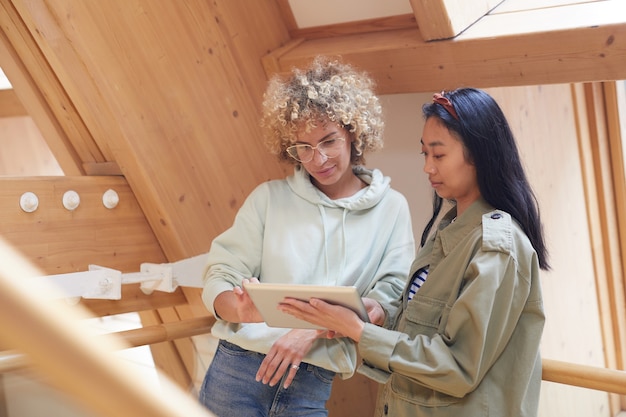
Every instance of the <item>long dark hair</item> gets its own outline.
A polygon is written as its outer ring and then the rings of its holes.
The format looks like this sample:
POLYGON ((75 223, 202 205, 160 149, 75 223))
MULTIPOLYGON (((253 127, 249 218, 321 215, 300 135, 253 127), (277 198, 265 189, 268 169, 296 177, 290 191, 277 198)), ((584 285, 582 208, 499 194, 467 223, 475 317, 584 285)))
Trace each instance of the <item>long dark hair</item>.
MULTIPOLYGON (((550 269, 537 200, 530 186, 523 168, 515 140, 509 125, 501 109, 494 99, 484 91, 472 88, 462 88, 446 93, 434 102, 425 104, 422 109, 424 118, 437 117, 444 123, 448 130, 456 135, 463 143, 467 159, 475 166, 479 190, 483 198, 491 205, 510 214, 519 224, 528 237, 538 256, 540 268, 546 270, 550 269)), ((421 244, 423 245, 441 209, 442 199, 435 193, 433 204, 433 216, 423 231, 421 244)))

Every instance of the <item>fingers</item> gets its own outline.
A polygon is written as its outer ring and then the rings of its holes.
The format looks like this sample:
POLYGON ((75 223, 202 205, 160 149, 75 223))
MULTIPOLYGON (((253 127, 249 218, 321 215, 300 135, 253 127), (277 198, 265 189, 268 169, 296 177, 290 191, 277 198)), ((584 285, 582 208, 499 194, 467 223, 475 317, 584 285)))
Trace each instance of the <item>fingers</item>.
POLYGON ((272 387, 279 383, 285 374, 287 374, 283 385, 284 389, 288 388, 295 377, 299 369, 300 360, 295 360, 291 361, 286 359, 281 360, 278 356, 270 357, 268 354, 261 365, 256 376, 256 380, 272 387))
POLYGON ((288 375, 287 376, 284 383, 283 388, 286 389, 290 386, 297 373, 299 369, 299 364, 294 363, 290 366, 288 375))

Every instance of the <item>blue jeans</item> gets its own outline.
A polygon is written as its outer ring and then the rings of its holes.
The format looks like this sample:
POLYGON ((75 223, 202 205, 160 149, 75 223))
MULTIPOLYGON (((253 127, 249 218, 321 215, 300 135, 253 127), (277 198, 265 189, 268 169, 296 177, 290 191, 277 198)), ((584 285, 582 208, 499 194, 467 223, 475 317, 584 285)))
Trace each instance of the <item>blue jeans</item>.
POLYGON ((325 406, 330 394, 332 383, 335 373, 313 365, 301 363, 300 368, 288 389, 284 389, 282 381, 273 387, 256 381, 255 375, 266 355, 244 349, 221 339, 213 360, 207 372, 200 391, 199 398, 200 402, 218 417, 296 417, 303 416, 326 417, 328 413, 325 406))

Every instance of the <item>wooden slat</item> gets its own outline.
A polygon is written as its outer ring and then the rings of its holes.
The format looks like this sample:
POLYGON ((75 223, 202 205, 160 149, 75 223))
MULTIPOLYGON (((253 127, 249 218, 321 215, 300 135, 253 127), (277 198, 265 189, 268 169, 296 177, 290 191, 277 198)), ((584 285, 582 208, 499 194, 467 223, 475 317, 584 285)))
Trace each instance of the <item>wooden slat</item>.
MULTIPOLYGON (((418 30, 387 31, 369 34, 340 36, 329 39, 304 40, 292 48, 270 55, 281 73, 286 73, 294 66, 303 65, 319 54, 338 55, 369 72, 377 80, 377 91, 381 94, 435 91, 463 86, 494 87, 626 79, 626 24, 623 15, 613 10, 621 6, 613 0, 559 8, 577 17, 580 27, 551 30, 548 25, 543 32, 501 33, 505 25, 498 25, 499 19, 512 20, 507 14, 489 16, 453 40, 427 42, 423 40, 418 30), (489 33, 488 29, 480 29, 485 24, 492 25, 502 36, 475 37, 471 31, 489 33), (622 23, 600 24, 608 19, 622 20, 622 23), (592 6, 597 7, 601 13, 587 13, 592 6)), ((534 23, 521 20, 514 28, 522 32, 520 25, 525 23, 532 27, 534 23)), ((554 25, 563 25, 568 20, 559 20, 554 25)))
POLYGON ((21 116, 27 115, 27 112, 13 89, 0 89, 0 118, 8 117, 21 116))
POLYGON ((502 0, 410 0, 422 37, 428 41, 453 38, 467 28, 486 14, 502 0))

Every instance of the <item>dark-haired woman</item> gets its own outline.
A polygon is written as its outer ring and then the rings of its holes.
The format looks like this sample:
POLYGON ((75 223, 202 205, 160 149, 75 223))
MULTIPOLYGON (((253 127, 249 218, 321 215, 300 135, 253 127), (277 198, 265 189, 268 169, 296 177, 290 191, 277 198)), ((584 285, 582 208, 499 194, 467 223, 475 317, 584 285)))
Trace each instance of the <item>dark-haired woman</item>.
POLYGON ((549 268, 537 202, 527 180, 511 130, 499 106, 490 96, 481 90, 465 88, 442 94, 436 94, 432 102, 422 108, 426 120, 421 141, 425 160, 424 169, 435 192, 434 213, 422 236, 421 247, 412 266, 411 275, 392 329, 387 329, 363 322, 349 310, 314 300, 309 304, 287 299, 281 309, 300 318, 316 323, 323 323, 338 333, 357 341, 363 362, 360 372, 384 384, 379 393, 375 416, 509 416, 524 417, 537 415, 541 378, 540 341, 545 321, 539 277, 540 270, 549 268), (453 200, 453 205, 431 233, 444 200, 453 200))

